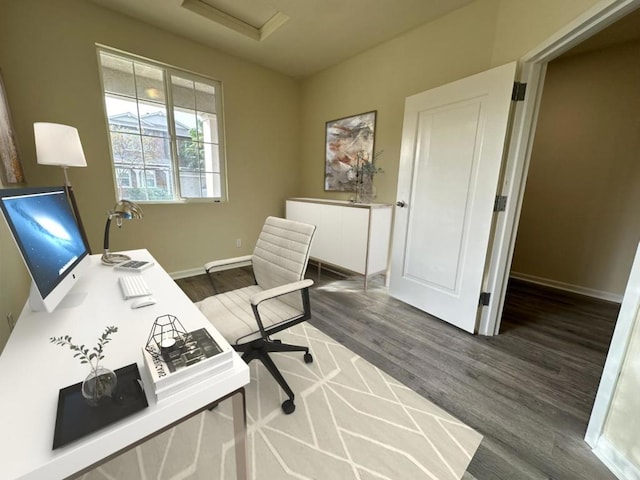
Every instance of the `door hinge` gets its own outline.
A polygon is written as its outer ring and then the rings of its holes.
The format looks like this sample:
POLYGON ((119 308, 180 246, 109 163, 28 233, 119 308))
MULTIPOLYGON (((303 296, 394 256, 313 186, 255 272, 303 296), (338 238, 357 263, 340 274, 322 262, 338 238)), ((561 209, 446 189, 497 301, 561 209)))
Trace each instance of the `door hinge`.
POLYGON ((487 292, 481 292, 479 301, 479 305, 484 306, 488 306, 490 301, 491 295, 491 293, 487 292))
POLYGON ((495 197, 494 206, 494 212, 501 212, 506 210, 507 198, 507 196, 501 196, 499 195, 495 197))
POLYGON ((512 100, 515 101, 523 101, 525 98, 526 89, 527 85, 526 83, 516 82, 514 82, 512 94, 512 100))

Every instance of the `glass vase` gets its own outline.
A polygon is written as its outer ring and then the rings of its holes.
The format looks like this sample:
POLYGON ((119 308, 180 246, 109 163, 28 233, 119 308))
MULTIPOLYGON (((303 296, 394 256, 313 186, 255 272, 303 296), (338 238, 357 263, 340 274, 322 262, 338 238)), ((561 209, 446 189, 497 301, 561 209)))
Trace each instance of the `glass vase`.
POLYGON ((368 204, 372 202, 375 197, 375 191, 373 185, 373 175, 364 173, 366 174, 361 174, 356 185, 356 203, 361 203, 368 204))
POLYGON ((115 390, 117 383, 117 378, 114 372, 104 367, 99 367, 95 370, 92 370, 89 376, 87 376, 82 385, 82 394, 86 402, 91 406, 97 406, 106 398, 110 397, 115 390))

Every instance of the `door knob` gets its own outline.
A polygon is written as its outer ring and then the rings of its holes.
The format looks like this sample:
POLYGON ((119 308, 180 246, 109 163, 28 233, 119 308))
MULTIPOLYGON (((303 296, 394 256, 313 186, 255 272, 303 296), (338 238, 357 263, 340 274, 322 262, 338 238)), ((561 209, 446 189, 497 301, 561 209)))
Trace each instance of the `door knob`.
POLYGON ((407 206, 406 202, 402 201, 398 201, 396 202, 396 206, 397 206, 401 208, 403 208, 407 206))

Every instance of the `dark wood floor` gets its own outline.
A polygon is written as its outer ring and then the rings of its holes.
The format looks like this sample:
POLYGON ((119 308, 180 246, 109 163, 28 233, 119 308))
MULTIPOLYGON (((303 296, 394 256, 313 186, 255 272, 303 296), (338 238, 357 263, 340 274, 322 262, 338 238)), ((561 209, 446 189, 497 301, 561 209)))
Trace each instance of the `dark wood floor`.
MULTIPOLYGON (((350 349, 396 378, 480 432, 484 437, 468 471, 480 480, 561 479, 615 479, 591 452, 583 439, 619 308, 617 304, 514 281, 509 286, 501 334, 494 337, 473 336, 390 297, 379 279, 364 293, 360 277, 346 278, 324 270, 319 278, 315 267, 309 266, 308 277, 316 281, 311 297, 313 315, 311 323, 350 349)), ((194 302, 213 293, 208 280, 203 275, 177 281, 194 302)), ((221 273, 222 288, 234 288, 244 285, 252 276, 249 268, 221 273)))

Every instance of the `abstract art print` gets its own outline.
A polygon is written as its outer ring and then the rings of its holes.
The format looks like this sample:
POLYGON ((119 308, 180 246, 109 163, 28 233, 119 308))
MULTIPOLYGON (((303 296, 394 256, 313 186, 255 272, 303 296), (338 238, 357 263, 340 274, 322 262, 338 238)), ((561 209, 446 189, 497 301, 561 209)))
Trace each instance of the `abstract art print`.
POLYGON ((24 176, 15 139, 15 135, 5 91, 3 80, 0 71, 0 181, 3 185, 24 183, 24 176))
POLYGON ((374 157, 374 139, 376 116, 376 111, 369 112, 326 122, 325 167, 325 191, 356 192, 358 172, 366 162, 372 162, 374 157))

